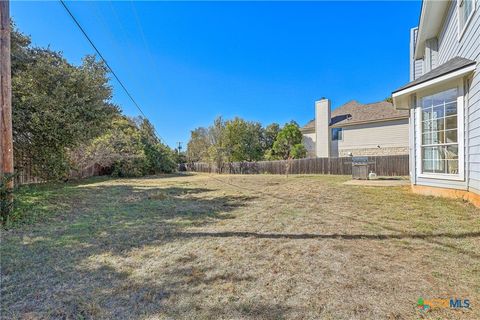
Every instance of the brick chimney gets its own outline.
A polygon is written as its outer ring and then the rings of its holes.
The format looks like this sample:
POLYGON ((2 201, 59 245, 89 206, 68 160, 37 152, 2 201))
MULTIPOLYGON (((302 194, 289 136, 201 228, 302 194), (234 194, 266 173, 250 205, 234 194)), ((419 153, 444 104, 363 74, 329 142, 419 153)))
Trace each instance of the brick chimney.
POLYGON ((331 141, 330 134, 330 128, 329 128, 331 113, 331 104, 329 99, 322 98, 321 100, 315 102, 315 122, 316 144, 316 157, 330 157, 330 145, 331 141))

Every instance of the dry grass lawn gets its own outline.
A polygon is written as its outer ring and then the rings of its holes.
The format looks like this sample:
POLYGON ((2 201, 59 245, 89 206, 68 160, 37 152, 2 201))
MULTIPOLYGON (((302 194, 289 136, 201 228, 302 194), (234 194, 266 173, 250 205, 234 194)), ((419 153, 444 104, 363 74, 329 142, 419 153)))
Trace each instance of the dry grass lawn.
POLYGON ((1 260, 2 282, 1 297, 2 318, 38 319, 302 319, 480 319, 480 211, 469 204, 458 201, 412 195, 406 187, 380 188, 342 185, 349 177, 331 176, 277 176, 265 175, 235 176, 196 174, 135 179, 94 179, 83 182, 23 188, 19 195, 19 207, 33 220, 2 233, 1 260), (427 299, 456 297, 471 300, 470 310, 437 309, 424 314, 415 307, 419 297, 427 299))

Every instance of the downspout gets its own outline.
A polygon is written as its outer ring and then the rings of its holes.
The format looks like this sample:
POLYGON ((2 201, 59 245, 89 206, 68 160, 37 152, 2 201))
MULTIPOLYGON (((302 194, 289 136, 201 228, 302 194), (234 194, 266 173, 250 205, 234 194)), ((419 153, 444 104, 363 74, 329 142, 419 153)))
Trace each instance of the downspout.
POLYGON ((464 140, 464 151, 463 149, 464 155, 465 179, 467 190, 470 190, 469 178, 470 176, 470 163, 469 159, 470 155, 468 151, 469 149, 469 128, 470 124, 469 119, 469 104, 470 82, 470 78, 467 77, 464 82, 464 140))
POLYGON ((410 118, 411 122, 411 128, 410 132, 411 138, 411 143, 412 149, 409 151, 412 159, 410 163, 411 169, 411 184, 416 185, 417 183, 417 161, 416 157, 417 153, 417 142, 416 138, 417 134, 416 129, 416 122, 418 121, 416 118, 416 95, 412 95, 411 98, 410 118))

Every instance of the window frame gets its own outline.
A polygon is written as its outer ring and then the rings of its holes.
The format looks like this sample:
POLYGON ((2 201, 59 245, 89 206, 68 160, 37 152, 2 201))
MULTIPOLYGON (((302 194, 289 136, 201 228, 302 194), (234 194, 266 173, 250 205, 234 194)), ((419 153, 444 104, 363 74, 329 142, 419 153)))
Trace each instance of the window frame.
POLYGON ((476 0, 472 0, 472 10, 469 16, 465 22, 464 23, 463 28, 460 24, 461 20, 461 5, 466 1, 464 0, 457 0, 457 19, 458 37, 458 41, 462 41, 461 40, 476 10, 476 0))
MULTIPOLYGON (((331 131, 331 135, 332 139, 330 140, 335 141, 343 141, 343 128, 339 127, 335 127, 337 128, 332 128, 331 131), (341 133, 341 138, 339 139, 334 139, 334 130, 339 130, 337 131, 341 133)), ((338 138, 338 133, 337 136, 338 138)))
POLYGON ((415 129, 416 129, 415 140, 415 148, 417 172, 417 177, 423 178, 440 179, 446 180, 465 181, 465 177, 464 144, 465 144, 464 137, 464 108, 465 104, 464 89, 464 77, 429 89, 427 89, 417 92, 415 116, 416 120, 415 129), (456 174, 423 172, 422 138, 422 98, 455 88, 457 89, 457 126, 458 156, 458 173, 456 174))

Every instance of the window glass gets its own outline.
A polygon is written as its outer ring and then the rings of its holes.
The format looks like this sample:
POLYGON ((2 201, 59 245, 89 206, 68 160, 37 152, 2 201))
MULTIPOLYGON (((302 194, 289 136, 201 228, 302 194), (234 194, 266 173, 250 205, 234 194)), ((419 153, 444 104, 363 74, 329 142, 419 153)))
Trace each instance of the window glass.
POLYGON ((457 113, 457 106, 456 101, 454 102, 446 103, 445 108, 445 115, 447 116, 456 115, 457 113))
POLYGON ((456 115, 454 116, 450 116, 445 119, 445 129, 456 129, 457 127, 457 117, 456 115))
POLYGON ((458 141, 457 130, 455 129, 453 130, 451 130, 445 131, 445 135, 446 143, 457 143, 458 141))
POLYGON ((458 174, 458 129, 457 106, 457 89, 455 88, 422 98, 422 123, 421 128, 422 132, 421 151, 423 173, 458 174))
POLYGON ((460 0, 459 11, 459 16, 460 32, 464 32, 463 31, 468 20, 473 13, 474 5, 474 0, 460 0))
POLYGON ((438 105, 432 108, 432 119, 434 119, 443 118, 445 115, 445 108, 444 104, 440 104, 442 105, 438 105))
POLYGON ((343 138, 343 133, 342 128, 333 128, 332 131, 332 139, 333 141, 338 140, 342 140, 343 138))
POLYGON ((446 162, 447 168, 446 166, 447 173, 452 174, 457 174, 459 173, 458 168, 458 160, 447 160, 446 162))

